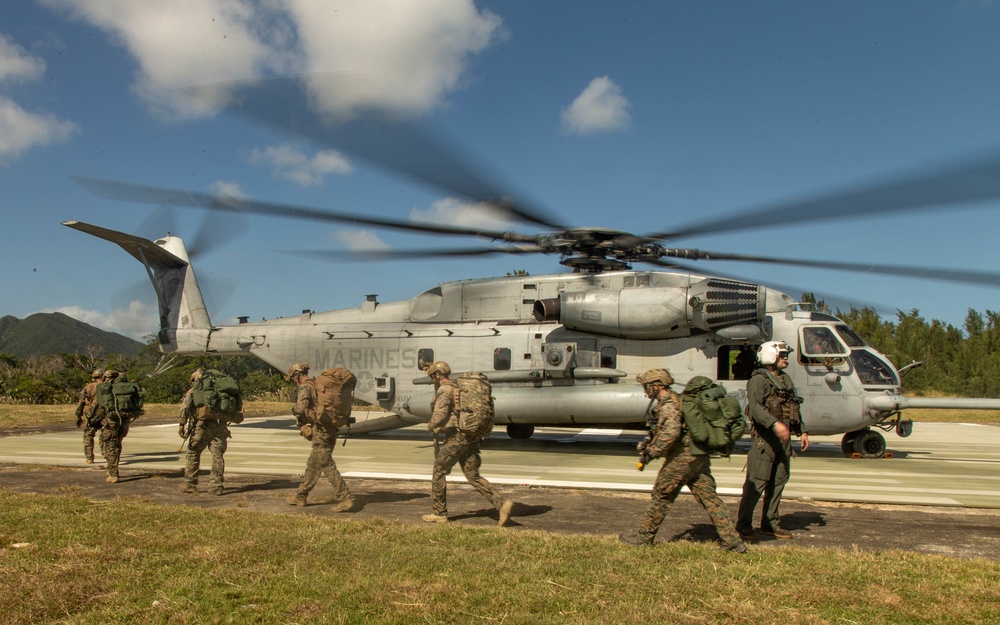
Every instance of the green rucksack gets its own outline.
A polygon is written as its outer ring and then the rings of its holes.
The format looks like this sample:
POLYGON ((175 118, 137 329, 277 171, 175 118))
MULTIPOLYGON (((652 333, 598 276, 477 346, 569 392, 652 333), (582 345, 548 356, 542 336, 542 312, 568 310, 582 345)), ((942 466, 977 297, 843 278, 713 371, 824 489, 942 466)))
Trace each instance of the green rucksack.
POLYGON ((712 380, 704 376, 695 376, 687 385, 682 396, 681 404, 683 419, 693 442, 697 445, 723 456, 729 456, 735 448, 735 443, 741 439, 746 429, 746 422, 738 399, 727 395, 725 388, 712 382, 712 380))
POLYGON ((116 422, 130 421, 141 415, 144 402, 144 392, 138 383, 129 381, 124 376, 120 376, 111 381, 104 382, 98 385, 96 390, 97 404, 104 412, 106 417, 116 422))
POLYGON ((457 429, 471 439, 480 440, 487 438, 493 432, 495 415, 491 384, 486 376, 477 372, 466 372, 454 380, 458 388, 456 395, 456 409, 458 413, 457 429))
POLYGON ((242 409, 243 405, 242 395, 239 385, 235 379, 217 370, 204 370, 201 377, 194 385, 192 399, 198 418, 222 419, 236 423, 240 423, 243 419, 242 409))

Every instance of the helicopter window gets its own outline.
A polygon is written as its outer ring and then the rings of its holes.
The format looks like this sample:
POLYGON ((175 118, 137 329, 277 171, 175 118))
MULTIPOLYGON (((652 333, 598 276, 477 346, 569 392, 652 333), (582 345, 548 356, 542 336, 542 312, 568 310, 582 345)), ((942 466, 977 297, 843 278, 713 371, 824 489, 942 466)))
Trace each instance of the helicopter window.
POLYGON ((419 349, 418 354, 417 365, 420 370, 424 370, 429 365, 434 362, 434 351, 431 349, 419 349))
POLYGON ((837 332, 847 345, 852 348, 857 347, 863 347, 867 346, 867 343, 847 325, 837 325, 836 328, 837 332))
POLYGON ((898 380, 891 367, 866 349, 857 349, 852 351, 850 359, 863 385, 891 385, 895 386, 899 384, 898 380))
POLYGON ((756 366, 756 346, 736 346, 724 345, 719 348, 717 356, 717 380, 749 380, 756 366))
POLYGON ((613 369, 617 368, 617 348, 608 346, 610 347, 602 347, 600 351, 600 366, 603 368, 611 368, 613 369))
POLYGON ((511 370, 512 356, 510 348, 498 348, 494 350, 493 365, 494 370, 511 370))
POLYGON ((833 328, 825 326, 806 326, 801 329, 801 342, 802 356, 807 359, 814 358, 841 358, 850 354, 849 350, 834 333, 833 328))

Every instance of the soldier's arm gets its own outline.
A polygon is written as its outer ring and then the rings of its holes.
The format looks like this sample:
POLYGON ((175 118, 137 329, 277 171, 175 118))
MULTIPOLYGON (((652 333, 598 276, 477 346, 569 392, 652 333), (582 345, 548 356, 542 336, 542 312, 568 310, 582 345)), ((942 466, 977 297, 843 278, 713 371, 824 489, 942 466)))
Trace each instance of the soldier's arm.
POLYGON ((648 445, 646 449, 647 454, 654 458, 663 457, 666 453, 680 438, 682 434, 682 416, 675 403, 669 398, 655 408, 659 418, 656 431, 652 440, 648 445))
POLYGON ((292 414, 295 416, 297 424, 300 426, 308 423, 307 413, 311 406, 312 398, 310 388, 304 384, 298 387, 296 394, 296 399, 292 409, 292 414))
POLYGON ((764 403, 768 396, 770 388, 770 384, 764 376, 756 375, 750 381, 747 386, 747 399, 751 418, 761 427, 765 429, 771 429, 777 420, 765 408, 764 403))
POLYGON ((436 435, 446 428, 453 412, 454 400, 453 389, 448 385, 442 385, 437 391, 435 395, 432 414, 428 424, 428 428, 431 433, 436 435))

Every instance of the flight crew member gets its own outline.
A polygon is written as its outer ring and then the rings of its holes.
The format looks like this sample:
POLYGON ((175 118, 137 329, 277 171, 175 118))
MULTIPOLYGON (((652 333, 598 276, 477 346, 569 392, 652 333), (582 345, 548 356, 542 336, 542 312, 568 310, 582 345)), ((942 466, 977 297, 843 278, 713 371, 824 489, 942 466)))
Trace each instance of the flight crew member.
POLYGON ((308 376, 309 365, 304 363, 295 363, 289 370, 288 379, 297 385, 296 397, 292 412, 300 429, 300 434, 312 443, 312 449, 307 462, 304 478, 295 495, 287 500, 290 505, 305 506, 308 495, 315 486, 320 476, 324 475, 333 487, 335 494, 333 512, 349 511, 354 506, 354 500, 346 483, 338 470, 332 455, 338 433, 338 429, 329 423, 315 419, 315 381, 308 376))
POLYGON ((426 372, 433 382, 436 390, 432 405, 432 414, 427 427, 434 438, 435 456, 432 475, 433 512, 422 516, 422 521, 443 523, 448 521, 447 510, 446 478, 456 464, 460 464, 467 481, 498 510, 498 525, 505 526, 509 521, 514 505, 513 501, 506 500, 478 473, 481 465, 480 440, 469 438, 457 429, 458 409, 455 397, 459 387, 449 379, 451 368, 446 362, 436 361, 427 366, 426 372))
POLYGON ((657 402, 651 411, 657 423, 651 438, 642 451, 650 458, 663 458, 663 462, 653 487, 650 505, 637 532, 619 534, 620 541, 636 546, 653 545, 655 536, 669 509, 684 485, 688 487, 695 499, 708 513, 726 550, 741 553, 747 550, 739 535, 728 507, 716 494, 716 483, 710 471, 710 453, 692 440, 683 421, 679 397, 670 389, 673 379, 666 369, 653 369, 637 376, 637 381, 641 384, 647 397, 657 402))
POLYGON ((805 452, 809 446, 809 437, 799 409, 801 399, 796 395, 794 385, 789 375, 783 371, 788 365, 789 355, 793 350, 783 341, 770 341, 757 348, 760 365, 747 384, 747 399, 752 428, 750 449, 747 458, 747 473, 738 512, 737 528, 743 538, 757 538, 753 528, 753 516, 756 505, 763 494, 760 534, 781 539, 792 539, 792 534, 779 526, 779 507, 783 490, 789 478, 792 451, 790 439, 791 434, 799 435, 801 451, 805 452))
POLYGON ((188 438, 188 449, 185 466, 185 484, 180 488, 183 492, 191 494, 196 493, 202 453, 207 446, 212 458, 210 477, 211 493, 215 495, 222 495, 224 490, 224 471, 225 467, 224 456, 231 433, 224 419, 212 418, 198 418, 197 409, 194 404, 194 389, 196 384, 203 376, 202 369, 196 369, 191 376, 192 386, 183 397, 180 413, 179 434, 181 438, 188 438))
POLYGON ((94 460, 94 443, 96 433, 100 427, 100 418, 97 412, 97 387, 101 380, 104 370, 99 368, 94 370, 91 375, 91 382, 85 385, 80 394, 80 400, 75 413, 77 419, 76 424, 78 428, 83 428, 83 440, 86 464, 92 464, 94 460))

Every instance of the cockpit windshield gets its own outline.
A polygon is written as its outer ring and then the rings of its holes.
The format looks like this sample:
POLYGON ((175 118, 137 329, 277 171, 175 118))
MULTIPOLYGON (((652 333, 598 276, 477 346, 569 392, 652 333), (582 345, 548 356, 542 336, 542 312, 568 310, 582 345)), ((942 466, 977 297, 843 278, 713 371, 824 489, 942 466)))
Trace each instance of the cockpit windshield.
POLYGON ((860 347, 864 347, 868 344, 864 340, 847 325, 837 325, 836 328, 837 332, 847 345, 852 348, 860 347))
POLYGON ((888 385, 899 386, 899 381, 893 369, 873 353, 866 349, 854 349, 851 353, 850 359, 863 385, 871 385, 884 386, 888 385))

